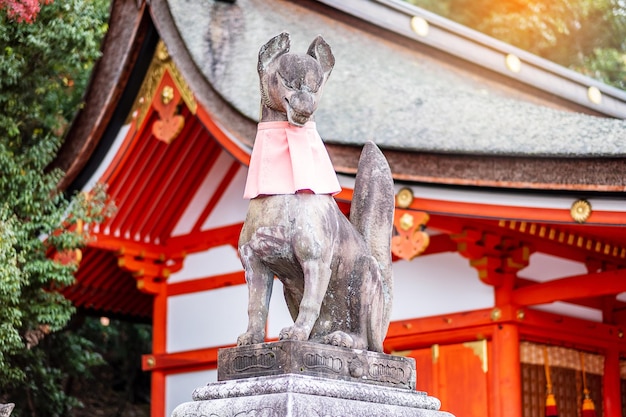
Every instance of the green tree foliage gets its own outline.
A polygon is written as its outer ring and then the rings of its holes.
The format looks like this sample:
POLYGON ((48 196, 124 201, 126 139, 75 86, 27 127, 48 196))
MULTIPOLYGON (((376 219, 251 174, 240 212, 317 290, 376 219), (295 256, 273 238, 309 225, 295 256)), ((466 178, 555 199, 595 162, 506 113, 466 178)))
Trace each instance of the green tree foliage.
POLYGON ((54 254, 78 254, 75 250, 84 244, 88 235, 75 224, 101 221, 109 211, 104 190, 96 189, 89 197, 82 193, 69 200, 55 188, 63 174, 58 171, 45 171, 61 145, 64 132, 78 109, 94 63, 98 57, 101 41, 107 29, 108 4, 106 0, 64 0, 44 5, 32 23, 20 22, 5 8, 7 1, 3 0, 0 6, 0 194, 0 353, 0 400, 9 400, 18 403, 14 415, 49 415, 61 415, 74 401, 64 393, 62 384, 72 372, 79 373, 101 360, 89 341, 70 332, 63 332, 75 309, 57 290, 73 283, 76 262, 56 262, 54 254))
POLYGON ((411 3, 429 10, 474 29, 555 62, 620 88, 626 89, 626 4, 621 0, 505 0, 500 1, 480 0, 405 0, 411 3))

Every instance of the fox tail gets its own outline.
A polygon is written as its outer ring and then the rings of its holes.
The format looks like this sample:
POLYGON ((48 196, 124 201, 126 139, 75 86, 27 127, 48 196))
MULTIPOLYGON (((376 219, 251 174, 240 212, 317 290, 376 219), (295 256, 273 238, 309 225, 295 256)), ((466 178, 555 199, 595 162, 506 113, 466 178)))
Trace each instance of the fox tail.
POLYGON ((364 145, 359 161, 350 214, 350 221, 357 230, 361 233, 368 245, 371 253, 378 263, 380 269, 381 283, 382 311, 375 311, 370 319, 370 344, 381 346, 389 325, 393 293, 393 285, 391 247, 391 241, 395 203, 394 185, 390 168, 386 159, 374 142, 369 141, 364 145))

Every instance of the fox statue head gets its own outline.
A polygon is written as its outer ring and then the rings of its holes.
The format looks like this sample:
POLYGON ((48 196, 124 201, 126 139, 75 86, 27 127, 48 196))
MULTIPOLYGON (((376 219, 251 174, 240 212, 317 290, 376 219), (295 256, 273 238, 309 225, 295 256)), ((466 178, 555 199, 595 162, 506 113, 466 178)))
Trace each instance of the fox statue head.
POLYGON ((261 121, 288 121, 291 125, 300 126, 311 120, 321 98, 323 87, 335 64, 335 60, 330 47, 321 36, 317 36, 310 45, 306 54, 290 53, 290 35, 284 31, 270 40, 259 50, 258 70, 261 88, 261 121))

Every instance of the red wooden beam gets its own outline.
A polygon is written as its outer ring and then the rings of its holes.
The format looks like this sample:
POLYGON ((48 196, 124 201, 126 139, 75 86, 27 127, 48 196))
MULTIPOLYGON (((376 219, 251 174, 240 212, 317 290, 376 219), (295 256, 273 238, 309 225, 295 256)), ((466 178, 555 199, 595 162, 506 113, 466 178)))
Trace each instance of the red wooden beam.
POLYGON ((513 290, 512 297, 512 303, 523 306, 535 305, 581 298, 616 294, 626 291, 626 269, 621 269, 573 276, 550 281, 544 283, 527 286, 513 290))
POLYGON ((430 236, 430 241, 428 246, 425 250, 420 256, 422 256, 440 253, 447 252, 455 252, 457 249, 457 243, 451 240, 449 235, 445 234, 439 234, 437 235, 430 236))
POLYGON ((434 332, 445 332, 463 328, 474 327, 492 324, 491 313, 493 309, 484 309, 474 311, 448 314, 414 319, 397 321, 390 323, 387 336, 389 338, 434 332))
POLYGON ((236 272, 222 275, 197 279, 169 284, 167 286, 167 295, 170 296, 192 293, 217 289, 229 286, 245 284, 245 278, 243 270, 236 272))
POLYGON ((248 148, 241 147, 225 133, 222 130, 214 121, 210 113, 199 103, 198 104, 196 115, 201 122, 211 134, 220 144, 223 147, 234 157, 243 164, 247 166, 249 165, 251 150, 248 148))
POLYGON ((118 252, 120 255, 125 254, 133 256, 148 257, 156 258, 161 257, 167 257, 168 253, 166 253, 168 250, 165 246, 153 244, 145 242, 140 242, 105 234, 101 232, 95 233, 91 232, 91 239, 88 243, 88 246, 113 252, 118 252))
MULTIPOLYGON (((168 237, 173 224, 177 223, 183 211, 199 186, 201 182, 192 180, 180 181, 184 179, 204 178, 207 172, 207 162, 217 147, 207 145, 199 147, 185 146, 183 155, 175 160, 170 169, 170 174, 179 172, 180 176, 168 175, 166 181, 162 184, 162 191, 158 196, 159 204, 152 205, 149 211, 145 213, 145 220, 139 231, 141 236, 148 236, 152 239, 158 238, 162 241, 168 237), (163 233, 165 229, 169 233, 163 233)), ((186 138, 189 143, 201 143, 202 138, 206 138, 206 132, 202 129, 198 129, 193 136, 186 138)))
POLYGON ((142 369, 145 371, 153 371, 157 370, 162 371, 180 371, 186 368, 193 367, 216 367, 219 347, 210 348, 188 351, 166 354, 168 353, 155 353, 142 356, 142 369))
POLYGON ((526 340, 559 345, 575 346, 580 349, 595 351, 608 347, 619 348, 621 352, 626 352, 626 342, 623 332, 618 326, 584 320, 526 308, 522 309, 516 306, 510 305, 492 309, 487 309, 391 322, 384 345, 386 351, 409 349, 413 349, 417 346, 426 347, 436 343, 440 344, 459 343, 486 338, 490 339, 495 328, 506 323, 519 325, 520 335, 526 340))
POLYGON ((390 324, 384 343, 385 351, 394 351, 427 347, 433 344, 441 344, 460 343, 490 338, 495 324, 494 318, 499 321, 510 321, 517 320, 516 313, 511 306, 500 309, 486 309, 406 320, 395 321, 390 324))
POLYGON ((522 325, 520 327, 520 332, 525 339, 549 344, 572 346, 582 350, 597 351, 601 349, 618 347, 623 352, 626 348, 626 343, 623 332, 617 326, 596 322, 530 309, 523 309, 522 325))
POLYGON ((213 247, 228 245, 236 246, 243 224, 239 223, 209 230, 193 233, 186 235, 169 238, 166 242, 167 247, 174 252, 182 252, 191 253, 203 251, 213 247))

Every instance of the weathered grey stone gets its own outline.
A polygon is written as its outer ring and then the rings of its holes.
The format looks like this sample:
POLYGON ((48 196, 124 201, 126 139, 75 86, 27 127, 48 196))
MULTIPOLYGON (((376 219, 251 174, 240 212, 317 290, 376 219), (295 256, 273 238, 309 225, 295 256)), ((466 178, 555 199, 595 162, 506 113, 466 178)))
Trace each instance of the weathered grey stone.
POLYGON ((309 342, 281 341, 231 348, 220 349, 218 353, 218 381, 264 376, 290 374, 306 375, 386 386, 397 388, 415 389, 415 359, 374 352, 350 349, 309 342))
POLYGON ((326 379, 312 376, 287 374, 213 383, 195 390, 193 396, 195 401, 181 404, 174 411, 171 417, 226 417, 237 416, 274 417, 309 416, 342 417, 356 416, 363 417, 386 417, 390 416, 411 417, 451 417, 450 413, 439 411, 440 403, 437 399, 429 396, 425 393, 411 390, 376 386, 360 383, 326 379))
MULTIPOLYGON (((293 190, 293 194, 282 192, 259 192, 252 195, 238 245, 249 291, 247 330, 237 340, 238 346, 264 342, 272 283, 276 275, 283 283, 285 299, 295 324, 280 331, 280 340, 312 341, 350 348, 382 352, 390 317, 392 298, 391 238, 394 206, 394 187, 390 169, 385 157, 373 142, 367 142, 363 149, 357 174, 350 220, 340 210, 330 192, 338 192, 340 188, 329 160, 328 166, 337 188, 317 194, 307 187, 293 190)), ((260 48, 258 63, 261 91, 261 122, 284 122, 298 130, 313 118, 323 88, 335 62, 330 46, 319 36, 314 39, 305 54, 290 52, 290 38, 288 33, 280 33, 260 48)), ((326 153, 322 145, 314 148, 296 133, 293 141, 305 143, 276 146, 275 138, 261 149, 260 153, 279 154, 293 165, 300 161, 295 156, 299 154, 326 153)), ((322 168, 318 164, 310 171, 306 171, 304 183, 308 185, 322 168)), ((265 181, 270 174, 266 170, 253 177, 253 183, 265 181)), ((304 159, 313 163, 324 158, 304 159)), ((251 174, 255 155, 254 150, 249 175, 251 174)))
POLYGON ((8 417, 10 416, 12 411, 14 408, 15 404, 11 403, 6 403, 8 404, 0 404, 0 417, 8 417))

